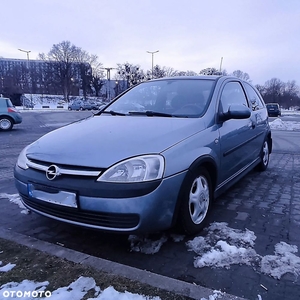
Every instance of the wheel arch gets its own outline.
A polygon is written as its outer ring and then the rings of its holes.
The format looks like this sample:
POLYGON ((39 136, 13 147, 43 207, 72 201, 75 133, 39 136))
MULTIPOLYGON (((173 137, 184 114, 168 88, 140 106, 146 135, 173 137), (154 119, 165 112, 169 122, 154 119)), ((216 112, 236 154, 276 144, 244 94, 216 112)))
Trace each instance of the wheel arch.
POLYGON ((217 184, 217 176, 218 172, 217 165, 213 158, 209 155, 205 155, 198 158, 192 163, 188 169, 188 171, 180 187, 179 193, 176 202, 175 211, 173 217, 172 223, 174 226, 177 222, 180 210, 180 207, 183 200, 183 195, 184 187, 189 180, 193 173, 201 168, 202 168, 206 169, 209 174, 212 186, 212 197, 214 194, 215 188, 217 184))

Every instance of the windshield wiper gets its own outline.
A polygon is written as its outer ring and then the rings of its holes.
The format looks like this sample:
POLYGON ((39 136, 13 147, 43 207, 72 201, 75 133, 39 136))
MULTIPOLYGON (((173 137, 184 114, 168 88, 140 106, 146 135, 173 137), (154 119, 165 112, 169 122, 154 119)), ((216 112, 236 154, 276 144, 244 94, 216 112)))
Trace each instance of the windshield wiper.
POLYGON ((171 114, 159 112, 151 111, 129 111, 131 112, 127 112, 131 115, 140 115, 153 116, 170 117, 176 117, 176 116, 171 114))
POLYGON ((96 114, 104 114, 102 113, 110 114, 114 116, 118 115, 119 116, 127 116, 125 115, 127 114, 118 112, 111 110, 109 111, 101 111, 98 113, 96 114))

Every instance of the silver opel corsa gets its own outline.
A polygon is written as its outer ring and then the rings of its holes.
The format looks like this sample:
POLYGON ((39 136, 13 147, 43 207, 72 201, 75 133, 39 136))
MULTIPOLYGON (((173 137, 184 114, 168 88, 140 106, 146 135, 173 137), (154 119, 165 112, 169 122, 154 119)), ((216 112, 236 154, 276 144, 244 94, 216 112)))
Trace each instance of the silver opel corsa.
POLYGON ((129 89, 93 116, 50 132, 25 148, 20 154, 14 172, 16 185, 25 206, 32 211, 57 220, 86 227, 115 232, 134 233, 147 233, 167 229, 177 224, 187 234, 194 234, 201 231, 213 200, 254 168, 263 171, 267 168, 272 147, 272 141, 267 112, 264 102, 258 91, 250 84, 234 77, 222 76, 198 76, 165 78, 144 82, 129 89))

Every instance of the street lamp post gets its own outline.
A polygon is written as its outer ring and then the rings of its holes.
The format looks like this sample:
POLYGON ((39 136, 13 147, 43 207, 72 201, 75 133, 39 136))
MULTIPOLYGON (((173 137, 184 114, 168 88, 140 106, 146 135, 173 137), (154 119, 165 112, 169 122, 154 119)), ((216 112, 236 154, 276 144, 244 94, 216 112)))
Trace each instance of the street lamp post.
POLYGON ((220 70, 218 71, 222 72, 222 67, 223 57, 221 57, 220 66, 220 70))
MULTIPOLYGON (((31 108, 33 108, 32 105, 32 80, 30 75, 29 64, 29 53, 32 51, 28 50, 18 49, 18 50, 27 54, 27 68, 29 77, 29 81, 28 84, 29 82, 30 96, 30 100, 31 108)), ((24 107, 24 102, 23 105, 24 107)))
POLYGON ((116 69, 111 67, 109 68, 102 68, 105 69, 107 71, 107 75, 108 85, 107 94, 108 102, 110 102, 111 98, 110 100, 111 96, 110 89, 110 72, 112 69, 116 69))
POLYGON ((153 66, 154 54, 159 52, 159 50, 155 51, 147 51, 148 54, 149 52, 152 56, 152 80, 153 78, 153 66))

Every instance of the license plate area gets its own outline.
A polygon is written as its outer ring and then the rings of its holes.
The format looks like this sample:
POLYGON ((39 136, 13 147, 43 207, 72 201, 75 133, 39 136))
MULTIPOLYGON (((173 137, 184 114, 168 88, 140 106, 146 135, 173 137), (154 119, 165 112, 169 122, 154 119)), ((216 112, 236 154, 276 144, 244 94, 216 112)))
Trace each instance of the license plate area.
POLYGON ((77 204, 77 200, 76 193, 74 192, 64 191, 54 188, 41 185, 38 184, 28 183, 27 187, 28 189, 28 195, 32 198, 33 198, 50 203, 74 208, 78 208, 77 204))

